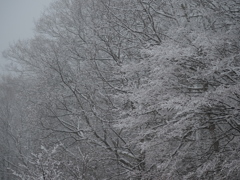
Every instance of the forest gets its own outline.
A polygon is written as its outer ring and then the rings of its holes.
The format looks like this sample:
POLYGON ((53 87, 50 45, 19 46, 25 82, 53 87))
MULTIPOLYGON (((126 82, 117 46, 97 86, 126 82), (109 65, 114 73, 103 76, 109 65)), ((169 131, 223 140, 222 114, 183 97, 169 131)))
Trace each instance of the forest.
POLYGON ((10 61, 12 75, 2 75, 0 82, 0 180, 239 180, 240 174, 240 0, 55 0, 45 11, 41 17, 35 24, 35 34, 33 38, 18 41, 3 52, 4 57, 10 61))

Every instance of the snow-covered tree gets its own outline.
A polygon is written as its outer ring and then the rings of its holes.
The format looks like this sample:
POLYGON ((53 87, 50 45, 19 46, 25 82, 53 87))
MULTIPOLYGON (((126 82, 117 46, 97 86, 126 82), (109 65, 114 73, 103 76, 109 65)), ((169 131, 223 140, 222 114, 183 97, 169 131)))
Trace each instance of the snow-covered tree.
POLYGON ((238 177, 237 173, 239 160, 232 162, 228 160, 229 156, 237 157, 239 147, 236 142, 239 141, 239 111, 239 62, 239 17, 236 13, 239 9, 239 4, 234 1, 222 2, 194 1, 177 1, 173 3, 165 3, 170 12, 174 12, 173 17, 168 19, 177 22, 166 31, 166 38, 158 45, 142 48, 142 58, 140 62, 124 65, 123 69, 127 77, 134 77, 136 73, 142 75, 136 83, 129 83, 127 91, 133 92, 127 97, 132 104, 132 108, 122 115, 127 118, 120 119, 118 127, 137 131, 138 135, 135 142, 145 154, 146 168, 145 179, 150 176, 165 179, 171 179, 222 178, 233 179, 238 177), (234 166, 229 168, 230 164, 234 166))

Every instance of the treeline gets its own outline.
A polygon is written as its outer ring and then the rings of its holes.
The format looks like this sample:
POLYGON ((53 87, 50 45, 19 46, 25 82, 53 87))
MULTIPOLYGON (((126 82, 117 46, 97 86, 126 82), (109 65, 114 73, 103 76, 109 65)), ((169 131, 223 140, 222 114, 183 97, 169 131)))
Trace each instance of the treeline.
POLYGON ((45 12, 36 24, 34 38, 18 42, 4 52, 4 56, 13 61, 14 77, 7 76, 2 78, 0 85, 0 168, 1 179, 40 180, 78 180, 132 180, 225 179, 238 179, 240 175, 240 34, 240 2, 236 0, 90 0, 56 0, 45 12))

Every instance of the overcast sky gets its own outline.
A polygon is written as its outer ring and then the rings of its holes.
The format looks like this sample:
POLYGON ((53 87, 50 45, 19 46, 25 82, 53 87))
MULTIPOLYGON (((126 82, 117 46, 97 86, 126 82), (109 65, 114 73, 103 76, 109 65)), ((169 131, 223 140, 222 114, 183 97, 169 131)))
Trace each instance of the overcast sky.
POLYGON ((5 69, 4 67, 7 62, 2 56, 2 51, 8 48, 9 44, 13 43, 20 39, 27 39, 32 37, 33 36, 34 22, 35 21, 40 17, 44 10, 44 9, 48 7, 49 5, 53 0, 0 0, 0 56, 0 74, 4 73, 5 69))

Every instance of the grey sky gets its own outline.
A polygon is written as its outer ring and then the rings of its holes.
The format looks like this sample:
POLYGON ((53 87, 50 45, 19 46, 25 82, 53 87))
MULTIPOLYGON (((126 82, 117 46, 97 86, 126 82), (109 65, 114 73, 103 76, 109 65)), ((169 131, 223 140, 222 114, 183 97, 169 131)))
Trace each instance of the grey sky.
POLYGON ((2 51, 8 48, 9 44, 13 43, 20 39, 27 39, 32 37, 33 36, 34 22, 35 21, 40 17, 45 8, 49 6, 49 4, 54 0, 0 0, 0 53, 1 51, 0 58, 0 74, 4 73, 5 69, 4 66, 6 65, 7 61, 2 56, 2 51))

